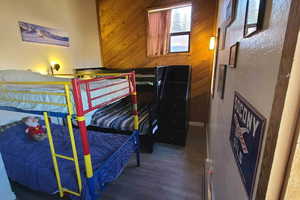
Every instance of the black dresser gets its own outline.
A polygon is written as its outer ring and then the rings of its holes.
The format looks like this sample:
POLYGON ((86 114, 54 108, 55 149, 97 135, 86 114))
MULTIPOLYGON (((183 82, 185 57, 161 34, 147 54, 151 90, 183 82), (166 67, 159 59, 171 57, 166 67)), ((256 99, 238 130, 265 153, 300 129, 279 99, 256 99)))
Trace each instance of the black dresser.
POLYGON ((160 90, 158 95, 159 101, 158 115, 159 121, 159 132, 157 140, 160 142, 178 145, 185 146, 188 129, 190 100, 191 80, 191 66, 166 66, 164 67, 157 67, 157 73, 158 73, 157 77, 160 77, 161 81, 159 84, 161 84, 160 90))

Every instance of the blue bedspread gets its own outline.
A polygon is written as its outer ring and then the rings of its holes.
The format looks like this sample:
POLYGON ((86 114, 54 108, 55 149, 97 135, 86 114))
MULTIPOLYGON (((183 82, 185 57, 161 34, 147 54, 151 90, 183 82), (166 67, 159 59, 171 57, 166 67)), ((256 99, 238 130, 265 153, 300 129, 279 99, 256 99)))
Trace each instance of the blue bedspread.
MULTIPOLYGON (((25 125, 22 123, 14 127, 8 129, 0 134, 0 149, 7 171, 9 177, 13 180, 34 190, 45 192, 51 194, 57 192, 57 184, 54 172, 49 146, 48 140, 37 142, 30 140, 25 134, 25 125)), ((91 131, 88 135, 92 160, 94 171, 99 171, 94 174, 103 174, 98 178, 103 183, 111 181, 118 176, 129 159, 130 155, 135 150, 135 146, 133 142, 124 145, 129 138, 129 136, 124 135, 100 133, 91 131), (113 159, 113 163, 105 163, 122 145, 122 152, 124 152, 120 159, 113 159), (100 170, 110 170, 106 172, 99 172, 100 170)), ((69 156, 71 155, 71 147, 67 129, 64 127, 56 125, 52 125, 52 131, 56 152, 57 153, 69 156)), ((74 163, 70 161, 58 158, 59 165, 63 187, 70 189, 74 191, 78 191, 76 181, 74 163)), ((90 199, 89 192, 87 192, 84 163, 80 139, 79 130, 74 129, 82 178, 83 180, 83 189, 81 198, 70 195, 71 199, 90 199)), ((96 184, 96 187, 100 188, 101 186, 96 184)))

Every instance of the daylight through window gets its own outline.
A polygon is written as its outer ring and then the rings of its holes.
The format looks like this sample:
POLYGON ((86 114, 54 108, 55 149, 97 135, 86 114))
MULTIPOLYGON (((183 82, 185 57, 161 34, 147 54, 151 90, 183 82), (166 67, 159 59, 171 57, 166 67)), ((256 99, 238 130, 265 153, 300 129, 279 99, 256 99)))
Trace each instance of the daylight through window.
POLYGON ((171 19, 170 40, 170 45, 169 52, 173 53, 178 52, 189 52, 190 45, 190 41, 191 21, 191 6, 185 6, 187 7, 176 8, 171 10, 171 19))
POLYGON ((175 53, 190 52, 190 41, 191 23, 191 19, 192 5, 185 5, 183 6, 179 6, 167 9, 151 10, 148 13, 148 38, 147 45, 148 47, 147 52, 148 56, 158 56, 165 55, 169 53, 175 53))

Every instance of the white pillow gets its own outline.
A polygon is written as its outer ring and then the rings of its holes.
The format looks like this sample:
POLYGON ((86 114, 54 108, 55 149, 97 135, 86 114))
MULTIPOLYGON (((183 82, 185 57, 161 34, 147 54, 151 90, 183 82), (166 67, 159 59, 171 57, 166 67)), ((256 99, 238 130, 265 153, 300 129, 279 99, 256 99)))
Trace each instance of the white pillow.
MULTIPOLYGON (((22 70, 0 70, 0 80, 2 81, 21 82, 52 82, 59 81, 61 82, 66 81, 70 81, 70 79, 53 77, 52 76, 44 75, 40 74, 40 73, 22 70)), ((46 87, 42 85, 37 85, 33 86, 30 85, 30 87, 40 88, 41 87, 46 87)))
POLYGON ((63 80, 63 79, 41 74, 36 72, 29 71, 23 70, 0 70, 0 79, 3 81, 12 81, 16 82, 23 81, 59 81, 63 80))

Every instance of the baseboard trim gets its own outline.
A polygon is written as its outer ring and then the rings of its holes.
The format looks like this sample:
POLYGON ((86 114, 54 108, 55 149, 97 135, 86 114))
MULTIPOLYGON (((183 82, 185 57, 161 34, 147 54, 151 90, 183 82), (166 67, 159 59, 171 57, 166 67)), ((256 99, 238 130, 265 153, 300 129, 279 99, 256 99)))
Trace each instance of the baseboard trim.
POLYGON ((205 126, 205 123, 204 122, 190 121, 189 120, 189 124, 190 126, 203 127, 205 126))
POLYGON ((205 185, 204 192, 205 196, 204 199, 207 200, 212 200, 214 199, 213 186, 213 180, 212 182, 213 176, 213 165, 212 160, 208 159, 206 159, 205 164, 205 173, 204 178, 205 176, 205 180, 204 187, 205 185))

